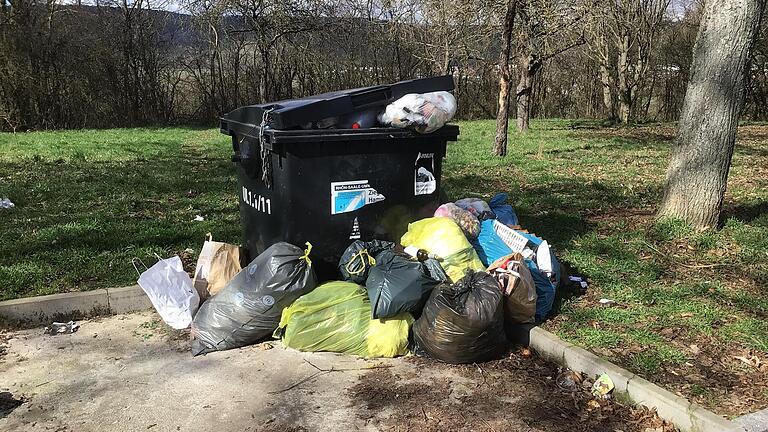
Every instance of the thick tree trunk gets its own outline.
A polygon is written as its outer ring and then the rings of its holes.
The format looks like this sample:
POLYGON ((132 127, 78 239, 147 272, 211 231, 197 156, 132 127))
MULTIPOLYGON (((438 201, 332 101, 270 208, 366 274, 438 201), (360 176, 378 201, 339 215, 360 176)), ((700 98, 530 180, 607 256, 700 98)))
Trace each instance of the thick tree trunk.
POLYGON ((619 119, 622 124, 628 124, 630 120, 631 116, 631 110, 632 106, 631 102, 631 98, 627 96, 626 92, 622 91, 619 98, 619 119))
POLYGON ((499 97, 496 130, 495 140, 493 154, 497 156, 502 156, 506 155, 507 149, 507 139, 509 99, 510 95, 510 80, 509 63, 511 47, 512 32, 516 10, 517 0, 508 0, 502 35, 502 46, 499 64, 500 73, 499 82, 499 97))
POLYGON ((711 228, 717 225, 722 206, 735 140, 739 116, 743 105, 745 90, 745 73, 751 47, 766 0, 721 0, 706 2, 704 14, 693 51, 691 73, 680 118, 676 144, 673 150, 667 173, 667 183, 658 216, 680 218, 698 228, 711 228))
POLYGON ((608 69, 605 65, 600 65, 600 76, 602 87, 602 94, 603 104, 608 114, 609 119, 614 120, 616 117, 615 108, 613 102, 612 92, 611 90, 613 85, 612 80, 610 73, 608 69))
POLYGON ((520 65, 520 79, 516 90, 517 114, 517 127, 518 131, 523 133, 528 132, 529 128, 530 108, 530 100, 533 84, 533 79, 541 66, 541 62, 533 56, 529 55, 521 58, 520 65))

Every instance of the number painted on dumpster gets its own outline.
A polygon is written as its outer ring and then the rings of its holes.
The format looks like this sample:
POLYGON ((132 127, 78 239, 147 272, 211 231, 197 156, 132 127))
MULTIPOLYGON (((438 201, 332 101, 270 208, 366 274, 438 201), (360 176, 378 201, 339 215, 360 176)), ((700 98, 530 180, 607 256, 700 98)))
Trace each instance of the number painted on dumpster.
POLYGON ((243 186, 242 189, 242 198, 244 203, 258 211, 271 215, 271 199, 263 197, 259 194, 253 193, 243 186))

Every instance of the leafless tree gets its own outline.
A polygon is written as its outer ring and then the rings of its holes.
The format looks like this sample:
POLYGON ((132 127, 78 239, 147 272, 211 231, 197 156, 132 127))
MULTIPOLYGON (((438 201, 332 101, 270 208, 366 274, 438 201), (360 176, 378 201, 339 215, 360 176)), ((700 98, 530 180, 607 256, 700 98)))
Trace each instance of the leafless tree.
POLYGON ((519 81, 516 90, 517 114, 517 128, 520 133, 529 131, 530 106, 534 79, 546 62, 568 50, 584 43, 583 33, 581 29, 581 24, 584 12, 578 8, 574 2, 566 0, 518 0, 517 52, 519 81))
POLYGON ((509 64, 512 48, 512 38, 517 6, 517 0, 507 0, 506 12, 503 20, 501 38, 501 51, 498 64, 499 77, 498 107, 495 140, 493 154, 497 156, 505 156, 507 152, 507 143, 511 78, 509 64))
POLYGON ((588 0, 583 6, 589 18, 585 27, 592 57, 599 64, 601 81, 603 86, 603 101, 612 118, 616 116, 614 99, 618 101, 618 119, 625 124, 629 122, 639 94, 645 85, 655 41, 671 0, 612 0, 608 2, 588 0))

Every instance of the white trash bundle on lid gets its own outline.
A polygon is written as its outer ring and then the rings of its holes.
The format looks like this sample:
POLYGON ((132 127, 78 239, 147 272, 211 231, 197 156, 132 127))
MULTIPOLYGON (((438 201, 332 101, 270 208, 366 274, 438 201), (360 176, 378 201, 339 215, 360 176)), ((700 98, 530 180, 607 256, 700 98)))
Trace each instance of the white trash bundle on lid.
POLYGON ((456 99, 451 93, 443 91, 421 94, 407 94, 386 107, 385 111, 379 115, 380 123, 399 128, 411 128, 420 133, 430 133, 440 128, 453 118, 456 112, 456 99))

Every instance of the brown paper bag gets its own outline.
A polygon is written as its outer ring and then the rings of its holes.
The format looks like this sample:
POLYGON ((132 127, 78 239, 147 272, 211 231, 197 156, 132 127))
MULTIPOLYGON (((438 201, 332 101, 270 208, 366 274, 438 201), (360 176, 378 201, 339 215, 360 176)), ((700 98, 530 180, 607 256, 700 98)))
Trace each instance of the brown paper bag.
POLYGON ((241 270, 240 257, 240 247, 221 242, 212 241, 212 237, 209 232, 207 241, 205 241, 200 253, 196 266, 193 284, 202 299, 214 295, 224 288, 229 281, 241 270))
POLYGON ((505 318, 508 322, 517 324, 534 323, 535 319, 537 294, 534 281, 530 271, 523 261, 522 254, 517 253, 500 258, 488 267, 488 271, 499 281, 500 287, 504 292, 505 296, 504 304, 505 310, 505 318))

